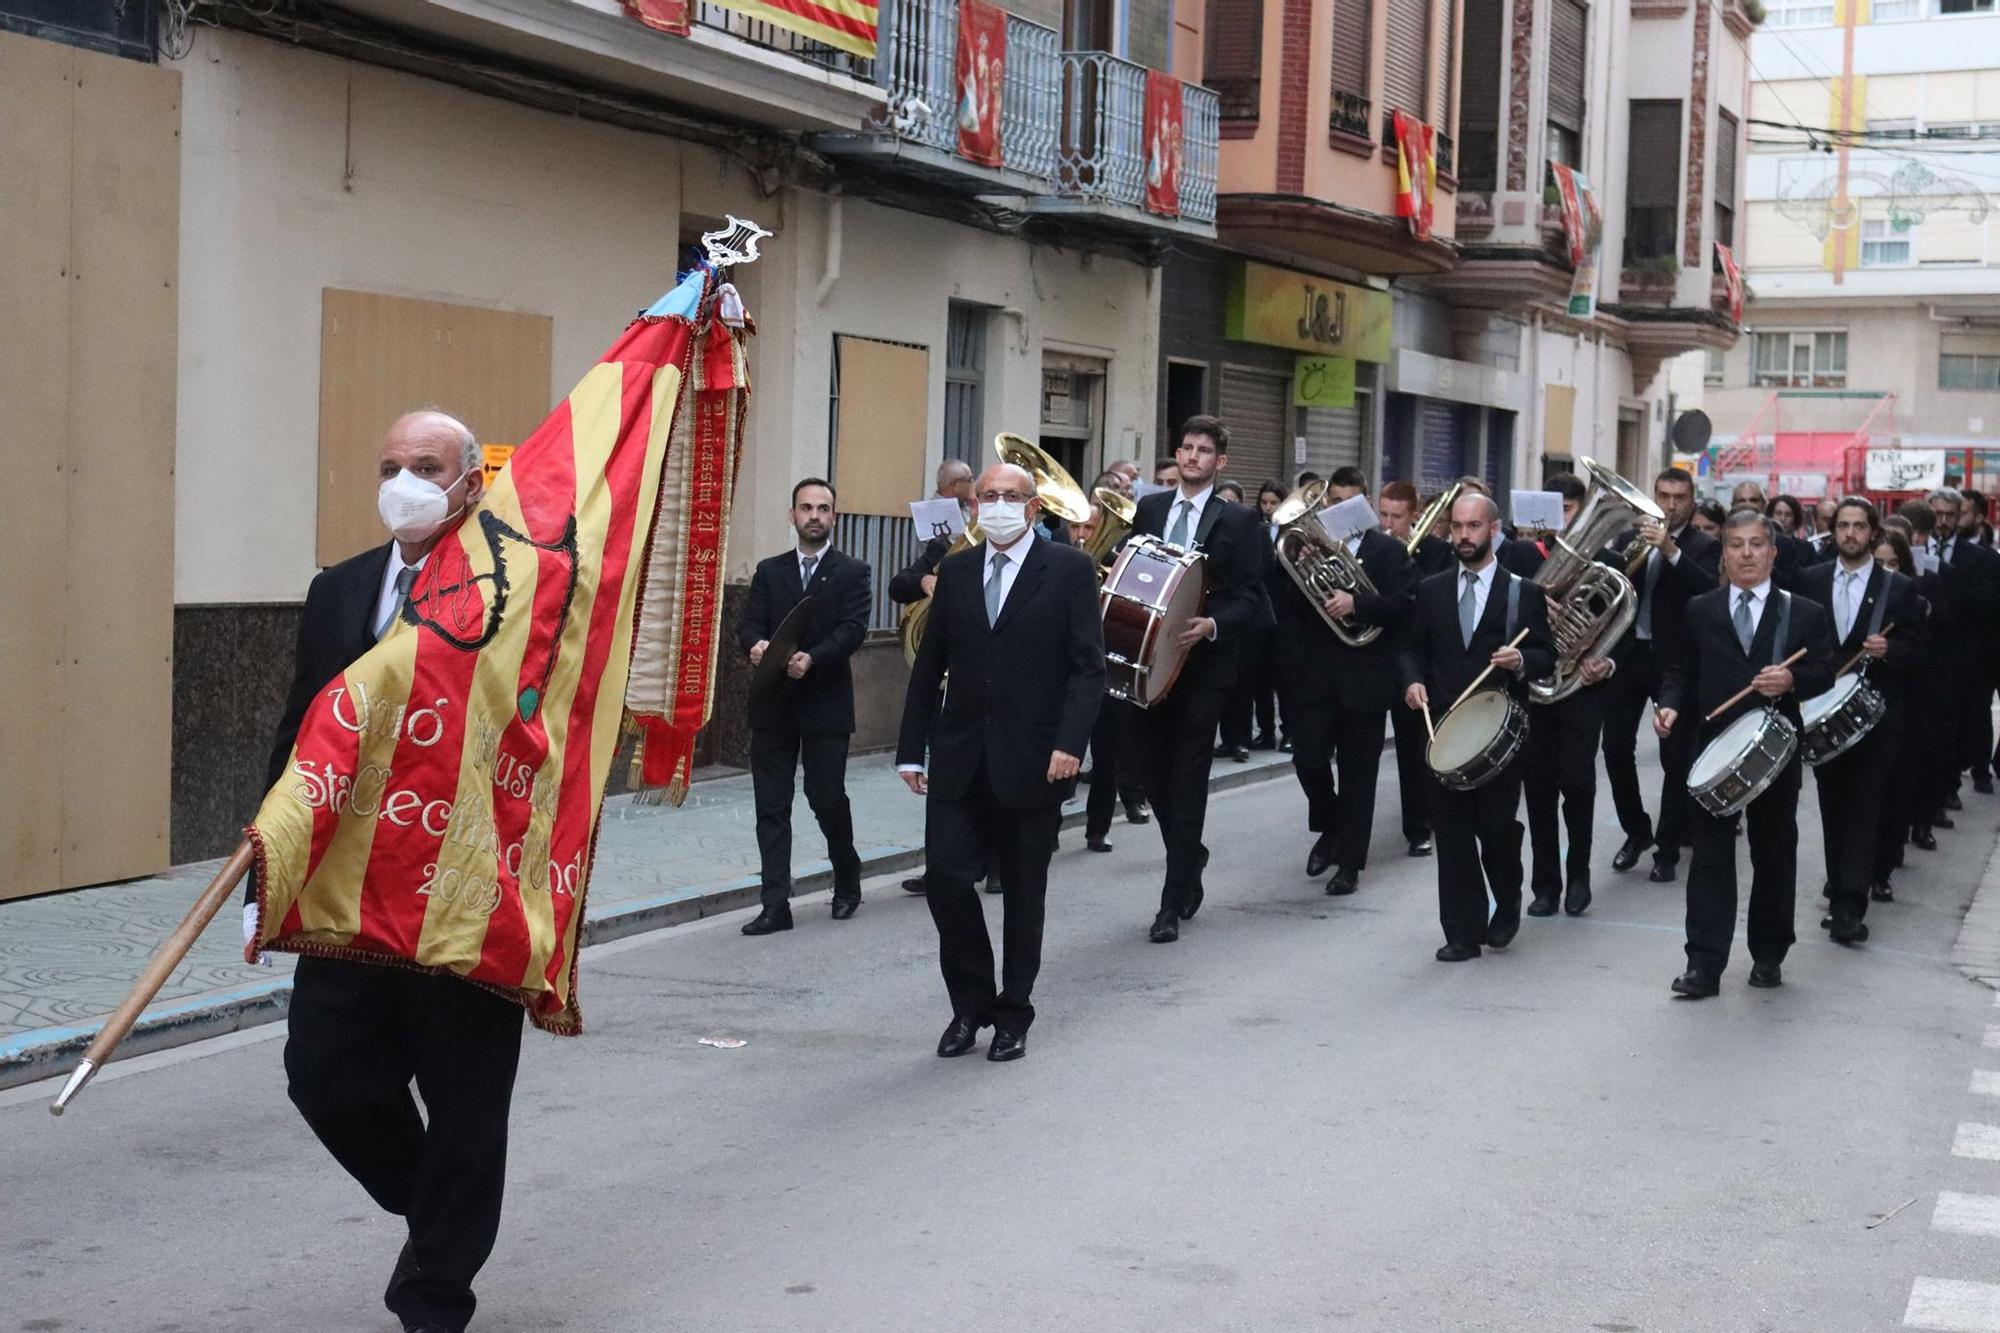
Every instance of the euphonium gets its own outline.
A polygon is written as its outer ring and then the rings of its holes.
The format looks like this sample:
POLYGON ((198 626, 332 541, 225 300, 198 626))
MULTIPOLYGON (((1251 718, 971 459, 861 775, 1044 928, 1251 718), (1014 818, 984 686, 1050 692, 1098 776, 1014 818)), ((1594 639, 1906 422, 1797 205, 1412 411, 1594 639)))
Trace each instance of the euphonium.
POLYGON ((1315 480, 1298 489, 1275 509, 1270 520, 1277 525, 1276 554, 1281 565, 1297 584, 1313 608, 1342 641, 1352 647, 1364 647, 1381 635, 1381 627, 1364 625, 1350 617, 1340 619, 1326 612, 1324 604, 1336 591, 1372 594, 1377 590, 1346 543, 1331 536, 1320 517, 1326 483, 1315 480))
POLYGON ((1406 550, 1413 559, 1420 544, 1436 523, 1440 514, 1447 513, 1463 489, 1464 483, 1460 481, 1453 483, 1428 506, 1413 524, 1410 537, 1406 540, 1406 550))
POLYGON ((1532 701, 1544 704, 1559 701, 1583 686, 1580 668, 1586 658, 1616 642, 1629 629, 1638 609, 1638 597, 1629 576, 1594 559, 1616 535, 1637 519, 1664 520, 1664 514, 1649 497, 1611 470, 1585 458, 1581 463, 1590 487, 1574 520, 1552 541, 1549 556, 1533 579, 1546 592, 1550 630, 1557 659, 1552 676, 1529 684, 1532 701))

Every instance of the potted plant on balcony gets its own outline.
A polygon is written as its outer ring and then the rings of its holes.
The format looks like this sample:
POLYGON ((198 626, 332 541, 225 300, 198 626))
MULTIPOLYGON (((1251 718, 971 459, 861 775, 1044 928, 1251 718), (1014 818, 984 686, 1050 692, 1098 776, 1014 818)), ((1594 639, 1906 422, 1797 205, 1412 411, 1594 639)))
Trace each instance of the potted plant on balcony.
POLYGON ((1645 303, 1670 304, 1680 269, 1678 259, 1670 254, 1638 258, 1627 262, 1622 269, 1620 280, 1621 299, 1645 303))

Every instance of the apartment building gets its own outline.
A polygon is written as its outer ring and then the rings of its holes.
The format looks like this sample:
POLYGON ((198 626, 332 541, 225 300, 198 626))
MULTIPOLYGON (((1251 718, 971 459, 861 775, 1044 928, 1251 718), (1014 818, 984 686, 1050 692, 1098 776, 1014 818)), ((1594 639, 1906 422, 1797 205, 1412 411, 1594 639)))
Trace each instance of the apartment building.
POLYGON ((2000 232, 1992 201, 2000 182, 2000 19, 1991 0, 1879 0, 1869 3, 1776 3, 1753 44, 1752 131, 1746 166, 1744 264, 1750 295, 1743 343, 1704 361, 1702 399, 1725 449, 1716 459, 1719 476, 1755 475, 1790 490, 1839 490, 1866 448, 1892 446, 1948 450, 1950 478, 1989 488, 2000 485, 2000 450, 1988 449, 2000 431, 2000 232))

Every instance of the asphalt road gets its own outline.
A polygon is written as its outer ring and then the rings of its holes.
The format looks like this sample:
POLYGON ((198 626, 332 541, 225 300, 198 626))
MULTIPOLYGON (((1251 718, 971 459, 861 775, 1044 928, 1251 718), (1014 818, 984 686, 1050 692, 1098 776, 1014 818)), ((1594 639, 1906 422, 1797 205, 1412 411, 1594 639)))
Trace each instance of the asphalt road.
MULTIPOLYGON (((1434 862, 1406 860, 1394 838, 1391 770, 1373 865, 1356 897, 1333 900, 1304 878, 1303 803, 1288 780, 1217 797, 1208 903, 1174 946, 1145 941, 1162 862, 1155 829, 1119 826, 1115 855, 1086 855, 1073 832, 1056 862, 1038 1020, 1025 1062, 938 1061, 931 1049, 948 1016, 925 906, 878 879, 850 924, 809 899, 792 934, 747 941, 731 916, 590 951, 580 987, 589 1035, 570 1042, 530 1035, 517 1094, 507 1212, 474 1329, 1194 1329, 1840 1331, 1898 1327, 1919 1281, 2000 1274, 2000 1239, 1934 1227, 1939 1192, 2000 1193, 2000 1163, 1952 1152, 1963 1121, 2000 1120, 2000 1103, 1971 1091, 1996 996, 1956 975, 1947 961, 1959 918, 2000 832, 2000 800, 1976 797, 1940 853, 1915 857, 1867 947, 1841 950, 1817 930, 1818 840, 1809 816, 1803 834, 1799 936, 1781 991, 1749 991, 1740 942, 1720 999, 1679 1003, 1681 890, 1600 872, 1597 903, 1584 919, 1528 920, 1512 949, 1458 966, 1435 963, 1434 862), (735 1051, 696 1044, 708 1034, 746 1039, 735 1051)), ((276 1027, 114 1068, 60 1121, 20 1094, 0 1094, 0 1330, 394 1330, 378 1298, 401 1234, 323 1154, 284 1098, 276 1027)), ((1605 799, 1598 846, 1615 848, 1605 799)))

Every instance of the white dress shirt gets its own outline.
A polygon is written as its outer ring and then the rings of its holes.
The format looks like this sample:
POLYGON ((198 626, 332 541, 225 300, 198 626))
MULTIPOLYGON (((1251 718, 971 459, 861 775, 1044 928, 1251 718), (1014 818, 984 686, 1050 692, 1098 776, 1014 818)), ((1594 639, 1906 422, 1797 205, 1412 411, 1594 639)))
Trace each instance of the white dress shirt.
POLYGON ((412 566, 405 562, 401 554, 400 543, 392 542, 388 561, 370 625, 374 637, 379 639, 387 632, 393 616, 400 610, 403 597, 396 587, 399 573, 408 568, 421 569, 427 561, 428 553, 412 566))
POLYGON ((1850 571, 1843 562, 1837 562, 1832 589, 1837 635, 1837 641, 1844 641, 1853 628, 1859 614, 1874 567, 1872 555, 1857 569, 1850 571), (1851 573, 1853 577, 1851 584, 1845 582, 1851 573), (1849 589, 1843 596, 1843 586, 1849 589))

